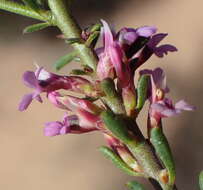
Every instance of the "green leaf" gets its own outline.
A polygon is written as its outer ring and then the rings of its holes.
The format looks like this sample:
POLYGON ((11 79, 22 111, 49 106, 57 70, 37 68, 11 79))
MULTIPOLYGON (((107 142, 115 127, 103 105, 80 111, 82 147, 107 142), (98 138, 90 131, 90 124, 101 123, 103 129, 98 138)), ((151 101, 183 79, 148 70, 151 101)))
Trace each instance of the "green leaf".
POLYGON ((102 26, 102 24, 98 23, 96 24, 94 24, 91 28, 90 32, 100 31, 100 30, 102 26))
POLYGON ((202 170, 199 175, 199 184, 200 190, 203 190, 203 170, 202 170))
POLYGON ((139 112, 141 110, 144 105, 145 102, 147 98, 148 82, 150 78, 150 76, 146 75, 142 75, 139 80, 138 82, 137 91, 137 103, 136 108, 139 112))
POLYGON ((40 6, 45 6, 47 4, 46 0, 36 0, 36 3, 40 6))
POLYGON ((71 44, 78 43, 80 44, 84 42, 83 41, 81 38, 68 38, 64 41, 66 42, 71 45, 71 44))
POLYGON ((77 75, 86 75, 88 74, 84 71, 79 69, 75 69, 71 71, 70 74, 77 75))
POLYGON ((132 137, 129 134, 127 129, 126 122, 122 117, 121 115, 117 115, 110 111, 103 111, 101 115, 101 117, 106 126, 112 133, 116 138, 120 139, 123 143, 127 144, 133 141, 132 137))
POLYGON ((123 106, 122 100, 120 96, 116 90, 115 85, 113 79, 109 78, 104 79, 101 83, 101 87, 104 92, 106 96, 105 98, 104 98, 107 104, 111 109, 114 113, 120 114, 125 113, 125 108, 123 106))
POLYGON ((75 51, 72 52, 64 56, 62 56, 62 57, 58 59, 54 65, 55 69, 58 70, 59 70, 69 63, 73 60, 74 60, 74 59, 77 54, 77 52, 75 51))
POLYGON ((23 31, 24 35, 26 33, 29 33, 41 30, 51 25, 48 23, 39 23, 37 24, 31 25, 25 28, 23 31))
POLYGON ((30 8, 37 12, 39 11, 39 7, 36 1, 37 0, 22 0, 24 3, 26 5, 30 8))
POLYGON ((129 189, 132 190, 145 190, 144 186, 136 181, 131 181, 126 184, 129 189))
POLYGON ((90 47, 91 45, 95 45, 100 33, 99 31, 96 31, 91 34, 90 35, 86 41, 86 43, 85 41, 86 46, 90 47))
POLYGON ((115 166, 119 168, 127 174, 131 176, 140 176, 141 174, 134 171, 116 154, 113 150, 108 147, 104 146, 103 146, 99 148, 100 152, 102 152, 105 157, 112 161, 112 162, 115 166))
POLYGON ((160 159, 163 163, 167 170, 169 175, 169 184, 172 185, 174 184, 176 174, 175 169, 175 165, 172 154, 170 148, 170 147, 166 138, 164 134, 163 133, 162 129, 159 127, 155 127, 150 130, 150 140, 155 149, 156 153, 160 159))

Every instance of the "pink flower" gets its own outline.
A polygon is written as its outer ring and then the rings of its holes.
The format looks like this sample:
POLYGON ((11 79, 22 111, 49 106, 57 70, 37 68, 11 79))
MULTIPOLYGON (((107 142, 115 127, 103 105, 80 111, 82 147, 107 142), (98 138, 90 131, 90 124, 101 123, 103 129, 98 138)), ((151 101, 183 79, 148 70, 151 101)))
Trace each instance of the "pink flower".
POLYGON ((42 68, 37 68, 36 72, 30 71, 26 71, 23 75, 23 80, 24 84, 30 88, 31 88, 35 89, 33 93, 27 94, 23 97, 19 105, 19 109, 20 111, 24 111, 29 105, 32 101, 34 99, 39 100, 37 101, 42 102, 42 100, 40 94, 44 92, 49 93, 61 89, 69 90, 80 93, 83 93, 87 95, 92 96, 96 95, 96 91, 94 89, 93 85, 87 80, 81 77, 71 76, 63 76, 57 75, 53 73, 48 72, 42 68))
POLYGON ((79 134, 88 132, 93 131, 98 129, 94 128, 85 128, 78 125, 78 117, 75 115, 67 116, 69 115, 65 114, 61 122, 60 121, 56 121, 50 122, 45 123, 44 134, 46 136, 51 136, 62 135, 70 133, 79 134))
POLYGON ((151 117, 155 119, 157 123, 159 122, 161 118, 166 117, 168 117, 176 115, 180 113, 184 110, 189 111, 191 111, 195 109, 195 107, 190 105, 186 102, 183 100, 181 100, 174 105, 172 104, 172 100, 165 98, 165 94, 170 91, 166 85, 166 77, 162 69, 161 68, 157 68, 153 70, 144 70, 140 71, 140 74, 146 74, 150 75, 151 79, 151 85, 150 90, 151 88, 150 103, 150 108, 149 113, 151 117))

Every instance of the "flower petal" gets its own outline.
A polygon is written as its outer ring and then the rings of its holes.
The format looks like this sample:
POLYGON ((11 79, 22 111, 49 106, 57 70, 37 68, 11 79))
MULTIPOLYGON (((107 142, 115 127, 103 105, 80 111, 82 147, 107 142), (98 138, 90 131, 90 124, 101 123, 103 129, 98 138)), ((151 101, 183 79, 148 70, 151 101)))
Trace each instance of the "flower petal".
POLYGON ((20 103, 18 109, 20 110, 18 111, 22 111, 26 110, 28 106, 29 106, 33 99, 33 93, 29 94, 24 95, 20 103))
POLYGON ((61 122, 57 121, 53 121, 55 122, 49 122, 45 123, 44 134, 46 136, 55 136, 60 134, 60 131, 63 126, 61 122))
POLYGON ((169 34, 165 33, 160 33, 155 35, 149 40, 149 43, 148 41, 147 46, 153 49, 155 47, 169 34))
POLYGON ((103 27, 102 29, 103 31, 104 45, 105 49, 109 47, 113 42, 113 35, 109 26, 106 21, 105 21, 101 19, 101 20, 103 27))
POLYGON ((159 57, 163 57, 165 53, 166 56, 168 53, 169 52, 173 52, 178 51, 176 47, 168 44, 164 45, 162 45, 158 47, 157 46, 154 50, 155 55, 159 57))
POLYGON ((139 28, 138 28, 136 32, 139 36, 146 37, 147 38, 151 36, 152 35, 157 32, 157 28, 153 26, 144 26, 139 28))
POLYGON ((195 106, 189 105, 186 101, 182 100, 179 101, 175 104, 175 108, 179 110, 194 111, 196 109, 195 106))
POLYGON ((30 88, 37 88, 37 82, 38 82, 34 72, 30 71, 26 71, 23 75, 23 80, 24 84, 30 88))

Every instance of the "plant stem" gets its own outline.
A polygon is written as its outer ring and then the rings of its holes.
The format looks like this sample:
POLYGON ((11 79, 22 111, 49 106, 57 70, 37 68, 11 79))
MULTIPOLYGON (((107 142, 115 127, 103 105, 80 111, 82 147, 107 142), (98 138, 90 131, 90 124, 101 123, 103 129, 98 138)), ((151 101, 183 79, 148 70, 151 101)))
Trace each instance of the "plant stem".
POLYGON ((17 3, 6 0, 0 0, 0 9, 14 13, 24 16, 25 16, 36 19, 43 21, 51 21, 52 19, 51 12, 49 11, 39 10, 39 12, 37 12, 24 5, 17 3))
MULTIPOLYGON (((49 6, 56 20, 56 24, 63 33, 66 38, 77 38, 81 39, 81 30, 79 26, 77 24, 72 17, 69 10, 67 8, 64 0, 48 0, 49 6)), ((77 51, 80 58, 83 64, 87 65, 93 69, 94 71, 96 70, 97 60, 97 59, 92 50, 92 49, 86 46, 85 43, 74 43, 73 46, 73 48, 77 51)))

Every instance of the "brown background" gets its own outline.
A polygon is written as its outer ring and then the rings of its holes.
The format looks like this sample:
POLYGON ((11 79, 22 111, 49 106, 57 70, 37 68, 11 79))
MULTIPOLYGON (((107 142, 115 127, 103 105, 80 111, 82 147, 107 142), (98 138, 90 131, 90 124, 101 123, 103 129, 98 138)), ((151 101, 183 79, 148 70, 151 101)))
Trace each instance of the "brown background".
MULTIPOLYGON (((21 83, 21 76, 24 71, 34 69, 33 63, 35 62, 54 72, 52 65, 56 59, 69 51, 66 44, 55 38, 59 31, 52 28, 33 34, 22 35, 21 31, 26 26, 36 21, 0 11, 0 103, 0 190, 65 190, 69 189, 98 190, 114 189, 121 190, 125 188, 124 183, 131 178, 125 175, 116 168, 99 153, 98 146, 105 144, 101 134, 95 133, 83 135, 69 135, 51 138, 42 136, 43 122, 61 119, 62 112, 46 102, 42 105, 34 102, 24 114, 17 111, 17 106, 22 95, 31 91, 21 83)), ((188 190, 197 189, 197 174, 203 167, 203 130, 202 125, 203 119, 202 114, 203 104, 202 100, 203 94, 203 69, 202 65, 203 59, 203 15, 202 10, 203 0, 172 0, 168 1, 164 0, 127 0, 123 1, 119 0, 109 1, 94 0, 88 1, 76 0, 74 4, 74 13, 84 27, 101 18, 113 23, 118 30, 121 26, 135 27, 146 25, 154 25, 158 27, 160 32, 168 32, 169 36, 164 42, 176 45, 179 51, 161 59, 154 57, 142 68, 160 66, 164 68, 168 76, 168 83, 171 88, 171 96, 175 101, 184 98, 191 103, 197 106, 197 111, 193 113, 185 113, 177 117, 164 120, 164 127, 173 149, 177 167, 177 183, 180 189, 188 190)), ((144 130, 146 123, 146 113, 142 112, 139 122, 144 130)), ((61 72, 66 74, 70 67, 65 69, 61 72)))

